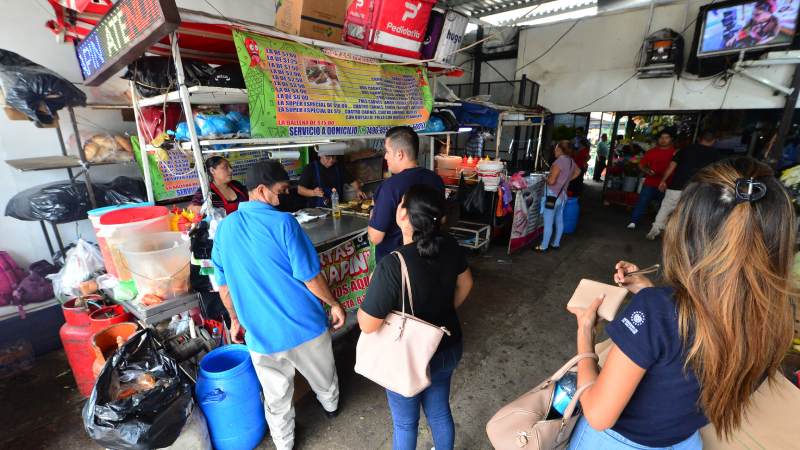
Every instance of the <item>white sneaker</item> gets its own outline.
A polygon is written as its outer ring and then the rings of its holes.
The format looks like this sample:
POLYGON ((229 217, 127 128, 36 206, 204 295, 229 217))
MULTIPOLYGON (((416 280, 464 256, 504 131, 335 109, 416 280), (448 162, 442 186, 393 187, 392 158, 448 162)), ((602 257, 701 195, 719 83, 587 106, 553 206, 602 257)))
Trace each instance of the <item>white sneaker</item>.
POLYGON ((628 229, 632 230, 636 228, 636 223, 635 223, 632 222, 627 225, 627 229, 628 229))
POLYGON ((655 240, 661 233, 661 231, 657 229, 651 229, 649 233, 645 237, 649 240, 655 240))

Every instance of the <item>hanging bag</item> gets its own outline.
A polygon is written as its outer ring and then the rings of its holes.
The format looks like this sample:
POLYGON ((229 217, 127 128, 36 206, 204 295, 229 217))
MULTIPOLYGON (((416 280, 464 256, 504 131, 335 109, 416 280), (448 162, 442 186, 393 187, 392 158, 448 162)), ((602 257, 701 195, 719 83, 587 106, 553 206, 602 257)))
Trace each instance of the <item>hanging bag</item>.
MULTIPOLYGON (((562 186, 561 190, 559 192, 557 196, 546 195, 544 207, 547 209, 551 210, 555 209, 557 201, 560 196, 564 191, 564 190, 570 182, 569 177, 562 186)), ((570 175, 572 174, 573 166, 571 160, 570 171, 570 175)))
POLYGON ((577 389, 572 399, 566 408, 562 417, 546 420, 552 407, 553 397, 556 384, 565 374, 575 368, 580 360, 587 358, 599 359, 595 353, 582 353, 575 356, 550 377, 535 388, 500 409, 486 425, 486 431, 491 443, 496 450, 547 450, 564 448, 568 444, 570 436, 580 414, 576 413, 580 397, 594 382, 589 383, 577 389))
POLYGON ((391 252, 399 258, 401 273, 401 297, 402 311, 391 311, 378 330, 371 333, 361 333, 357 344, 356 355, 355 372, 390 390, 406 397, 413 397, 431 385, 429 363, 437 349, 444 334, 450 332, 444 327, 438 327, 415 317, 412 291, 405 260, 399 252, 391 252), (406 314, 405 307, 406 290, 412 314, 406 314))

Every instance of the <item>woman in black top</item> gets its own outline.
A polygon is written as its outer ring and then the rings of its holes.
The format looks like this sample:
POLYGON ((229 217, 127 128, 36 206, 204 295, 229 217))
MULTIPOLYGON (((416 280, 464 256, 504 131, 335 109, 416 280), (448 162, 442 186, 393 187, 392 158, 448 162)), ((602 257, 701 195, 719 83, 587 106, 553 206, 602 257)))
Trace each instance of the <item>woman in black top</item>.
MULTIPOLYGON (((412 450, 416 448, 420 406, 424 409, 437 450, 453 450, 455 431, 449 404, 450 380, 462 354, 462 334, 456 310, 465 300, 472 286, 472 278, 464 253, 455 240, 439 231, 444 213, 444 200, 440 191, 428 185, 414 185, 407 191, 396 211, 396 221, 402 233, 404 246, 398 250, 404 258, 408 269, 416 316, 434 325, 447 327, 451 336, 445 335, 430 362, 431 386, 410 399, 387 389, 387 396, 394 423, 393 450, 412 450)), ((358 313, 359 326, 363 332, 370 333, 379 329, 385 317, 393 310, 401 310, 401 272, 398 258, 391 255, 380 260, 373 275, 366 297, 358 313)), ((405 310, 411 311, 408 302, 405 310)))
MULTIPOLYGON (((205 161, 205 166, 209 181, 209 192, 213 207, 224 209, 227 215, 231 214, 237 210, 240 202, 248 201, 248 193, 246 188, 240 183, 232 179, 232 169, 228 160, 220 156, 213 156, 205 161)), ((200 212, 204 200, 202 190, 198 188, 191 201, 190 210, 197 214, 200 212)))

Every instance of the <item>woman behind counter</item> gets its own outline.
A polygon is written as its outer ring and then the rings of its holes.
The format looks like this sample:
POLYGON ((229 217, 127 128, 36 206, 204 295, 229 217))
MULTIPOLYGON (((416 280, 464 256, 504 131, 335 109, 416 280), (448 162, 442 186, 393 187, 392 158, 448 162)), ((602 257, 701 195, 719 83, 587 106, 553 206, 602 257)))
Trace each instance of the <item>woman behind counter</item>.
MULTIPOLYGON (((421 406, 424 410, 437 450, 452 450, 454 446, 455 428, 449 404, 451 377, 462 356, 462 334, 456 310, 465 300, 472 287, 472 278, 463 250, 454 239, 441 232, 440 228, 444 213, 444 202, 440 191, 428 185, 413 185, 406 193, 397 209, 396 221, 403 235, 403 246, 399 250, 407 263, 416 316, 434 325, 446 327, 452 334, 444 336, 429 364, 431 385, 413 398, 387 390, 387 398, 392 415, 394 428, 392 449, 397 450, 414 450, 416 446, 421 406)), ((378 263, 365 299, 358 313, 358 320, 361 330, 366 333, 376 332, 382 325, 384 318, 393 310, 401 310, 401 271, 398 257, 389 254, 378 263)), ((406 310, 411 310, 410 305, 406 301, 406 310)))
MULTIPOLYGON (((228 160, 220 156, 213 156, 205 161, 205 166, 206 172, 209 178, 209 193, 214 208, 223 208, 228 216, 237 210, 240 202, 248 201, 248 196, 247 189, 240 183, 232 179, 232 169, 228 160)), ((199 215, 204 200, 203 196, 202 189, 198 188, 191 201, 189 210, 199 215)))

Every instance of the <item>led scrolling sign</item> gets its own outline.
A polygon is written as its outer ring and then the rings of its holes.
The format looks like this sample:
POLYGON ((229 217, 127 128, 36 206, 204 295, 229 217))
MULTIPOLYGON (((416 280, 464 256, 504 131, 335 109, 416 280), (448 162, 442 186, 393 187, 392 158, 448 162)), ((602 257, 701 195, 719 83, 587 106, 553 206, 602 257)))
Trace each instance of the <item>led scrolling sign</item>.
POLYGON ((180 21, 178 9, 174 0, 119 0, 108 12, 85 38, 76 45, 76 52, 85 84, 89 86, 97 86, 139 57, 152 45, 177 28, 180 21))

